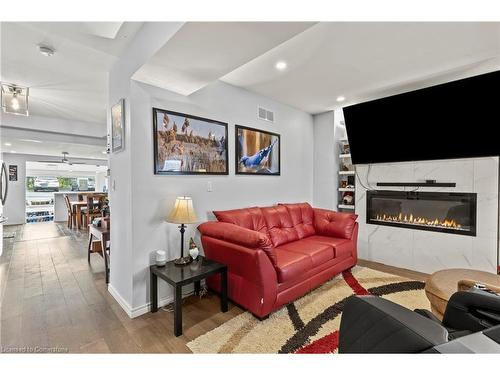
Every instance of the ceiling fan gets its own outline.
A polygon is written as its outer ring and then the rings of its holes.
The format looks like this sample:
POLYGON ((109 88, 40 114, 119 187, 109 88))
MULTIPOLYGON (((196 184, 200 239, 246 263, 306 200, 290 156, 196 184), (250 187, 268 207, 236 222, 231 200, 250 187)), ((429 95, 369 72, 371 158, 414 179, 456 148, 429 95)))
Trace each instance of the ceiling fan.
POLYGON ((56 163, 72 165, 79 164, 85 164, 87 163, 79 162, 70 162, 70 160, 66 157, 70 154, 67 152, 62 152, 62 156, 63 154, 61 161, 47 160, 40 160, 37 162, 46 163, 56 163))

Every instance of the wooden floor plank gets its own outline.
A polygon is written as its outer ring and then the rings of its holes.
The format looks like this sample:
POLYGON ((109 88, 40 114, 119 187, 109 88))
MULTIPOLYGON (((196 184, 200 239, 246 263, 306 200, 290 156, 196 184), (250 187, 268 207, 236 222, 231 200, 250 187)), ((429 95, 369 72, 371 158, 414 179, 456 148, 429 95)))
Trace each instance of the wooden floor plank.
MULTIPOLYGON (((189 353, 186 343, 240 314, 243 310, 231 304, 228 313, 221 313, 219 297, 210 293, 202 298, 190 296, 183 301, 184 334, 178 338, 173 335, 173 313, 161 309, 155 314, 148 313, 131 320, 107 290, 104 278, 104 266, 102 258, 97 254, 92 254, 90 265, 87 261, 87 233, 83 231, 71 231, 64 224, 52 223, 39 223, 6 227, 6 231, 17 232, 13 239, 4 239, 4 252, 0 259, 0 319, 0 345, 5 347, 40 346, 57 348, 63 351, 89 353, 189 353)), ((428 275, 371 262, 360 260, 359 265, 423 281, 428 275)))
POLYGON ((1 310, 1 345, 9 346, 43 345, 66 349, 70 352, 95 353, 186 353, 190 352, 186 345, 191 339, 203 334, 212 329, 243 311, 234 305, 227 314, 220 313, 218 296, 208 295, 201 300, 197 297, 188 297, 185 303, 184 318, 186 335, 179 337, 173 336, 173 313, 161 310, 155 314, 148 313, 131 320, 108 292, 104 277, 104 266, 102 258, 97 254, 92 254, 90 265, 86 259, 87 233, 83 231, 72 231, 57 223, 41 223, 16 226, 7 230, 16 232, 15 238, 4 240, 5 252, 0 258, 0 266, 3 266, 1 310))

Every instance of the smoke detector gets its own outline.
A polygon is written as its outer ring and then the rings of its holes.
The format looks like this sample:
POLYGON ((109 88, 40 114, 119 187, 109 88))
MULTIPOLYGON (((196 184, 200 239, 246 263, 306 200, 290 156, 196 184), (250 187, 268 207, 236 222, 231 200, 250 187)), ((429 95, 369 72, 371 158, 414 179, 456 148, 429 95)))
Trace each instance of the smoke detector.
POLYGON ((43 55, 46 56, 52 56, 55 52, 55 50, 51 47, 44 45, 38 45, 39 52, 43 55))

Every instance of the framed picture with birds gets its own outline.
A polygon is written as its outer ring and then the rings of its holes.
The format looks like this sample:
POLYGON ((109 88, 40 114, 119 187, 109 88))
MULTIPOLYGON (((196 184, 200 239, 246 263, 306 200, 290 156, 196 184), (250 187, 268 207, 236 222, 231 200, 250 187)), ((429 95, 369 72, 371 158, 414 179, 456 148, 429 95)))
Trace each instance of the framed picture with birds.
POLYGON ((279 134, 269 132, 257 129, 236 125, 235 128, 236 154, 235 162, 236 174, 269 175, 280 176, 280 155, 281 147, 279 134))
POLYGON ((182 113, 153 108, 154 169, 154 174, 171 175, 205 174, 210 175, 228 175, 228 127, 227 123, 182 113))

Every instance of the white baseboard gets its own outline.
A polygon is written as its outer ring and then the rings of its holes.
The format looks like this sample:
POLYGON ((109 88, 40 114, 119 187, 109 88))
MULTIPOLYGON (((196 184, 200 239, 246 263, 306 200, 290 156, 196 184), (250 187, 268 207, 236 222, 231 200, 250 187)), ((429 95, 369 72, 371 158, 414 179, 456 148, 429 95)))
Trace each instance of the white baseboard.
POLYGON ((128 303, 116 290, 111 284, 108 284, 108 291, 122 308, 127 314, 130 318, 133 318, 132 313, 132 309, 130 305, 128 303))
MULTIPOLYGON (((151 311, 151 303, 147 303, 143 305, 132 309, 132 314, 128 315, 132 318, 134 318, 149 312, 151 311)), ((159 299, 158 302, 158 308, 160 308, 167 305, 171 303, 173 303, 173 297, 164 297, 166 298, 159 299)))
MULTIPOLYGON (((151 303, 149 302, 141 306, 136 307, 132 308, 128 303, 116 290, 111 284, 108 284, 108 291, 122 308, 127 314, 132 319, 139 316, 150 312, 151 308, 151 303)), ((173 296, 162 298, 158 300, 158 309, 169 304, 173 303, 173 296)), ((182 297, 187 296, 186 294, 182 297)), ((193 293, 189 293, 189 295, 193 293)))

